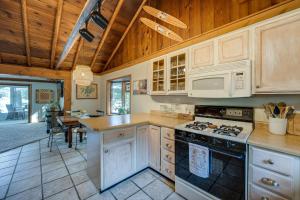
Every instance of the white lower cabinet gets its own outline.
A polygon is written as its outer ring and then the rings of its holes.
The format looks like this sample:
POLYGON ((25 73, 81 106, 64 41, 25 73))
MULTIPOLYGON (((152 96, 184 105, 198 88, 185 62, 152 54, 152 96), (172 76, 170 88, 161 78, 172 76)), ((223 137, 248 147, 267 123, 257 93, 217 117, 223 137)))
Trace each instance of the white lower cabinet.
POLYGON ((154 169, 158 171, 160 171, 160 134, 160 127, 151 125, 149 127, 149 166, 154 169))
POLYGON ((143 126, 141 126, 137 127, 137 153, 136 166, 136 170, 139 171, 143 169, 148 167, 149 153, 148 154, 149 142, 149 126, 147 125, 143 126))
POLYGON ((248 180, 249 192, 249 196, 248 194, 250 200, 281 200, 285 199, 300 200, 300 159, 297 157, 276 152, 251 146, 250 145, 249 168, 249 176, 248 180))
MULTIPOLYGON (((103 145, 103 153, 102 180, 103 180, 101 190, 105 189, 119 182, 128 177, 136 172, 136 147, 135 128, 131 129, 119 129, 114 132, 119 134, 115 134, 111 141, 114 142, 105 143, 105 139, 103 145)), ((112 134, 108 136, 112 138, 113 133, 107 133, 105 134, 112 134)), ((104 134, 104 138, 109 135, 104 134)))

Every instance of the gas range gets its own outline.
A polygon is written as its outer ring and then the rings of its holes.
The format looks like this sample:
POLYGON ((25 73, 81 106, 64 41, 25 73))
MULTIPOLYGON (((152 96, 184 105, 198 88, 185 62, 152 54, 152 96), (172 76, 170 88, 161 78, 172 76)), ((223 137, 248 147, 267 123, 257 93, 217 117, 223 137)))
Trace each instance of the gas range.
POLYGON ((245 143, 252 132, 253 130, 253 123, 251 122, 234 121, 230 120, 226 120, 218 119, 203 117, 196 117, 194 121, 179 125, 175 128, 177 129, 185 131, 209 136, 218 138, 225 139, 238 142, 245 143))
POLYGON ((218 199, 227 200, 236 199, 243 200, 247 199, 246 170, 247 153, 246 142, 253 129, 253 108, 239 107, 203 106, 195 106, 195 120, 176 127, 175 134, 175 191, 188 199, 218 199), (192 190, 190 185, 193 186, 192 190))

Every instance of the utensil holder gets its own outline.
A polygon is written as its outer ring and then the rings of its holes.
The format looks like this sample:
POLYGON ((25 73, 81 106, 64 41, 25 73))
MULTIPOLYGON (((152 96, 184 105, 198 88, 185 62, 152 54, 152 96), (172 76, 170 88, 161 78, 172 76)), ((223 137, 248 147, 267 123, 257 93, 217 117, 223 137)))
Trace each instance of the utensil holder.
POLYGON ((287 130, 287 119, 278 118, 274 118, 270 117, 269 120, 269 132, 273 134, 281 135, 285 135, 287 130))

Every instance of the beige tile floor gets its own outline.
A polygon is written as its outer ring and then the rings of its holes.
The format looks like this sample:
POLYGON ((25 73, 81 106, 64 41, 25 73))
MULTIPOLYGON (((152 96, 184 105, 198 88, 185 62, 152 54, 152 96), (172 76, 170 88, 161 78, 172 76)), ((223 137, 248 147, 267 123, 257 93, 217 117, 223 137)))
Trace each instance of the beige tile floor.
POLYGON ((32 143, 10 151, 0 154, 0 199, 13 200, 80 200, 121 200, 125 199, 132 200, 181 200, 184 199, 174 192, 174 184, 151 169, 147 169, 132 177, 120 183, 114 187, 100 194, 99 193, 87 175, 86 168, 86 140, 82 143, 77 151, 72 148, 68 148, 62 137, 58 137, 54 143, 53 152, 49 152, 47 145, 47 139, 40 140, 39 142, 32 143))

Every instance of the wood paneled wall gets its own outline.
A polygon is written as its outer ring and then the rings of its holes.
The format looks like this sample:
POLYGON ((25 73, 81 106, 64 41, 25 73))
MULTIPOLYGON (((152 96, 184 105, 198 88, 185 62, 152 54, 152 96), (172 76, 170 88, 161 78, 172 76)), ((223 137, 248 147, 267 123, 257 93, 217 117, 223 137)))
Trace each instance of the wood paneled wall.
MULTIPOLYGON (((186 41, 212 31, 225 25, 234 23, 234 22, 263 11, 278 6, 282 6, 284 10, 276 11, 280 13, 272 13, 275 15, 290 10, 292 6, 299 7, 299 0, 162 0, 150 0, 146 3, 178 18, 188 25, 188 29, 185 30, 174 27, 154 18, 142 11, 138 19, 141 17, 146 17, 156 21, 176 32, 186 41), (287 5, 288 9, 285 9, 283 5, 287 5)), ((109 65, 109 69, 122 66, 135 60, 154 54, 159 51, 176 45, 178 43, 160 35, 145 26, 138 20, 136 20, 114 57, 109 65)), ((256 21, 263 20, 261 19, 257 19, 256 21)), ((244 24, 245 27, 248 24, 244 24)))

